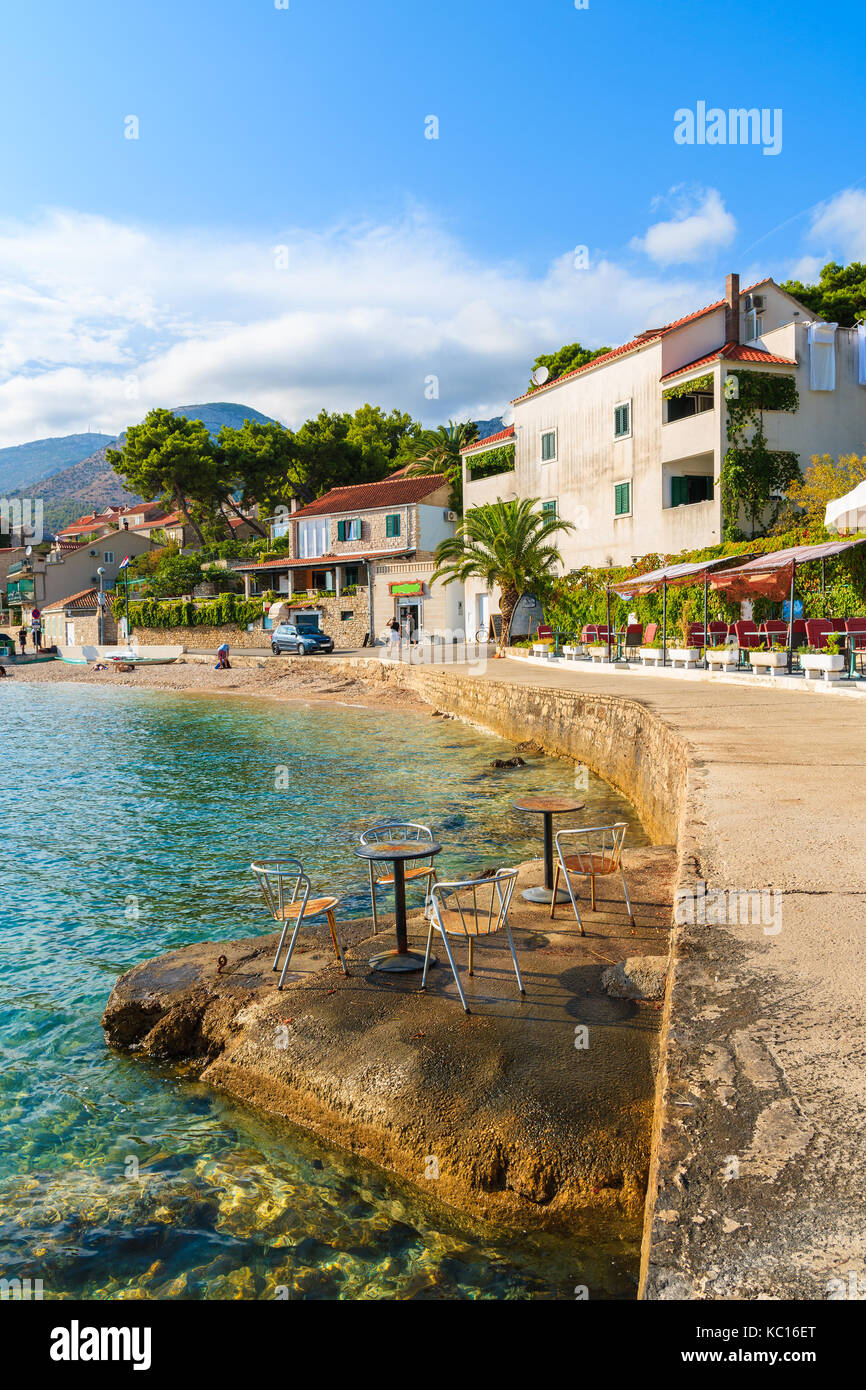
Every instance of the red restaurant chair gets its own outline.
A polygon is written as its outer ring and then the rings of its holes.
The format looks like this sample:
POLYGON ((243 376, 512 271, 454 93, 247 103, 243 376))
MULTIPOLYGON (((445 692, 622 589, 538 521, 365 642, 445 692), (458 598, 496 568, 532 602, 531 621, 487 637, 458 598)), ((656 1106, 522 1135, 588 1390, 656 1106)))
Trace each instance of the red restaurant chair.
POLYGON ((759 646, 761 639, 757 624, 751 620, 740 620, 730 625, 740 648, 755 648, 759 646))
POLYGON ((848 619, 846 622, 846 631, 851 638, 852 646, 858 651, 866 648, 866 617, 848 619))
POLYGON ((806 620, 806 631, 808 644, 814 647, 820 652, 823 648, 826 638, 836 630, 833 626, 831 621, 826 619, 806 620))
POLYGON ((658 623, 651 623, 647 625, 644 635, 643 641, 645 646, 649 646, 656 640, 658 632, 658 623))

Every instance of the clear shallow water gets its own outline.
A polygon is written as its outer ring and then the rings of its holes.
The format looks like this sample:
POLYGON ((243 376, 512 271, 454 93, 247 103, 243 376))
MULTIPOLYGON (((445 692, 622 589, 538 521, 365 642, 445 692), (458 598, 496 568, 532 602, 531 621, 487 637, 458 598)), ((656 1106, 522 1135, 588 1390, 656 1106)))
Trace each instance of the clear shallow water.
MULTIPOLYGON (((575 770, 567 763, 542 757, 513 772, 491 772, 492 758, 513 753, 513 745, 422 713, 131 693, 98 687, 4 685, 0 797, 4 868, 0 898, 0 1276, 42 1278, 46 1297, 273 1298, 279 1288, 290 1298, 572 1298, 575 1284, 588 1284, 593 1296, 632 1297, 634 1251, 581 1238, 521 1238, 455 1217, 404 1186, 307 1136, 259 1118, 173 1071, 107 1051, 98 1022, 116 976, 140 960, 194 941, 269 931, 248 864, 258 853, 291 853, 305 861, 312 878, 342 896, 344 916, 369 913, 364 866, 351 852, 351 839, 372 820, 393 812, 429 823, 447 848, 438 862, 444 872, 519 861, 540 853, 539 824, 510 810, 516 794, 573 791, 575 770), (289 767, 289 790, 276 790, 281 767, 289 767)), ((647 843, 628 802, 593 778, 584 814, 629 819, 634 843, 647 843)))

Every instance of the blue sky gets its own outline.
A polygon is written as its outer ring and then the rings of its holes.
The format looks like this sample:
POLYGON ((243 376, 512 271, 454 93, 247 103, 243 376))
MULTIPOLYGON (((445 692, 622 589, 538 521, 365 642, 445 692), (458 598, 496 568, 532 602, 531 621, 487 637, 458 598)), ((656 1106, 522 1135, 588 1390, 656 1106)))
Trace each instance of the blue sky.
POLYGON ((455 413, 494 413, 522 386, 533 355, 566 341, 617 342, 648 324, 716 298, 729 268, 751 277, 814 272, 824 260, 866 256, 866 166, 858 105, 866 22, 860 5, 637 3, 633 0, 534 0, 291 0, 284 11, 269 0, 149 0, 149 4, 43 2, 6 11, 0 106, 0 291, 0 445, 79 428, 117 429, 152 405, 218 398, 241 400, 295 423, 320 406, 347 408, 369 398, 437 421, 455 413), (675 144, 674 112, 706 106, 782 109, 781 152, 765 156, 759 146, 675 144), (439 377, 440 399, 425 397, 424 381, 439 377), (138 117, 138 140, 124 138, 124 121, 138 117), (588 247, 588 266, 575 269, 574 247, 588 247), (429 115, 439 121, 438 140, 424 138, 429 115), (274 247, 287 247, 278 270, 274 247))

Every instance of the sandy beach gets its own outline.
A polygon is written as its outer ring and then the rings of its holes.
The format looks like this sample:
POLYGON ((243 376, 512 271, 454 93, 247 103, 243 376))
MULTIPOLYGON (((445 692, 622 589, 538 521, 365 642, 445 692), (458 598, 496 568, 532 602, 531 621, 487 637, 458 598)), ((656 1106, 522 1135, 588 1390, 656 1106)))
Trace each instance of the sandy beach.
POLYGON ((252 696, 284 700, 304 700, 339 701, 379 708, 426 709, 424 702, 408 691, 379 684, 371 686, 347 671, 345 675, 335 672, 331 662, 327 669, 317 668, 315 658, 302 661, 262 657, 257 659, 247 658, 227 671, 215 670, 213 662, 184 658, 171 665, 139 668, 134 672, 123 673, 114 669, 98 671, 92 666, 79 666, 59 661, 7 666, 7 677, 19 682, 38 684, 54 683, 103 684, 116 688, 143 689, 190 694, 252 696))

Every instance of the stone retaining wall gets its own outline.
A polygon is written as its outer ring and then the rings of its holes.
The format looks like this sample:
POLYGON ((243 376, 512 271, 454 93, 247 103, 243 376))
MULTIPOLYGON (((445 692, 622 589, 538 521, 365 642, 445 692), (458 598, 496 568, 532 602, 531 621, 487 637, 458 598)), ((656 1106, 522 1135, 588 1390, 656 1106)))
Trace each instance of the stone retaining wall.
MULTIPOLYGON (((583 763, 623 793, 633 804, 654 843, 673 844, 678 843, 688 764, 685 746, 675 733, 641 704, 625 698, 568 690, 517 685, 450 674, 447 667, 416 667, 361 658, 333 658, 334 667, 345 673, 347 665, 369 683, 384 682, 413 689, 428 703, 517 742, 535 739, 547 752, 583 763)), ((317 667, 333 659, 317 657, 317 667)))
POLYGON ((135 625, 132 636, 140 646, 182 646, 186 649, 213 648, 214 652, 220 644, 227 641, 231 648, 240 649, 248 648, 259 649, 270 646, 270 634, 257 625, 252 632, 234 625, 161 628, 150 628, 135 625))

